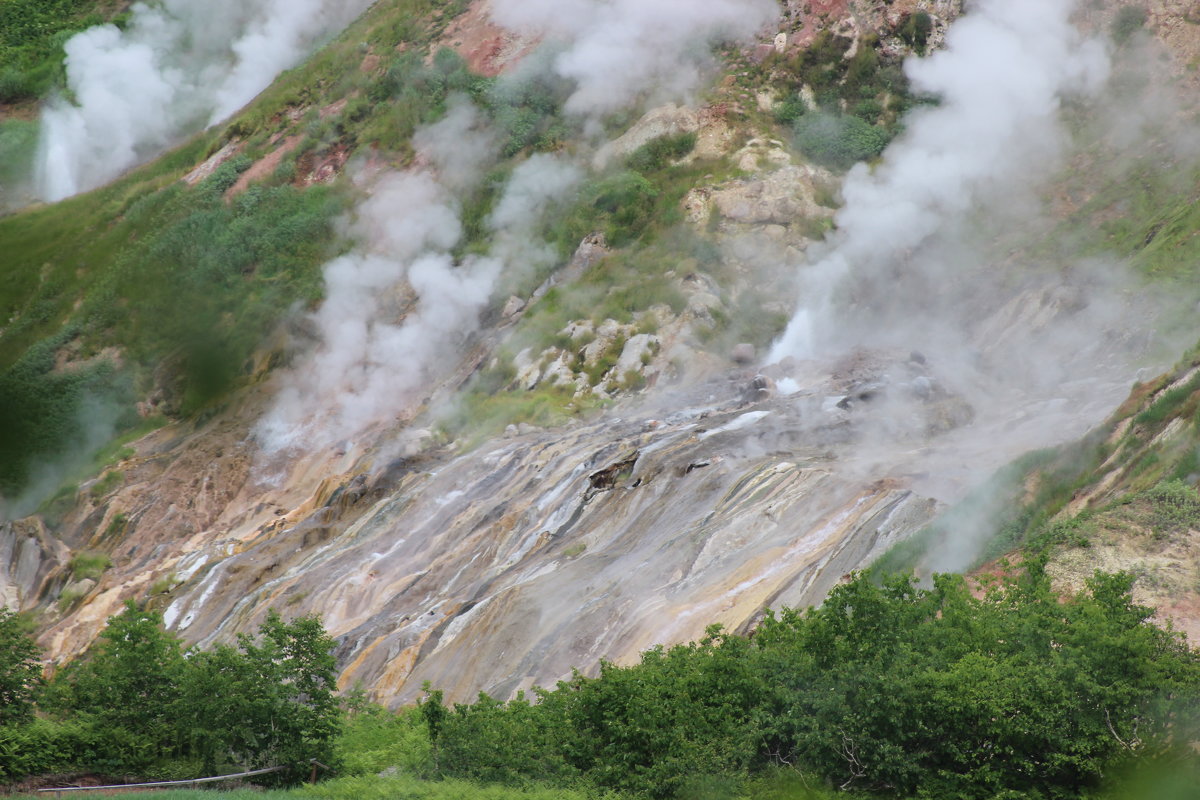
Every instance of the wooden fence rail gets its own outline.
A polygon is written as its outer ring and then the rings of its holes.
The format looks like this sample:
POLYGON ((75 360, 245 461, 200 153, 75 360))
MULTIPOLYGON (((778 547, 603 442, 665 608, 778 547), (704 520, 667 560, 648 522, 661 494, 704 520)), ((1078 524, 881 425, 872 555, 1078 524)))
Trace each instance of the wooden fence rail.
POLYGON ((100 786, 78 786, 54 788, 45 788, 36 790, 40 793, 54 792, 56 797, 61 797, 62 792, 77 792, 107 790, 112 791, 170 787, 192 787, 201 784, 255 776, 277 772, 288 768, 284 766, 272 767, 233 774, 192 779, 153 782, 136 784, 123 784, 100 786))

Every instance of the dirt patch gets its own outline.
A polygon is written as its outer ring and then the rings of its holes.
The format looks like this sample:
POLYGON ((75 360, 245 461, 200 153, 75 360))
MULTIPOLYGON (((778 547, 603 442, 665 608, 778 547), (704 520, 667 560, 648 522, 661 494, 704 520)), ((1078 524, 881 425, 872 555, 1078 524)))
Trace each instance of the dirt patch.
POLYGON ((358 94, 354 92, 351 96, 343 98, 322 108, 318 113, 321 120, 323 120, 338 116, 344 111, 349 101, 350 97, 354 97, 358 94))
POLYGON ((189 185, 194 185, 211 176, 220 166, 240 152, 242 148, 242 144, 240 140, 235 139, 228 142, 214 154, 186 175, 182 180, 189 185))
POLYGON ((475 0, 464 14, 455 19, 447 28, 438 44, 455 49, 466 61, 471 72, 493 78, 515 66, 540 43, 540 37, 529 37, 515 33, 499 26, 491 18, 491 0, 475 0))
POLYGON ((1185 633, 1193 647, 1200 641, 1200 531, 1190 530, 1171 533, 1152 530, 1119 518, 1120 513, 1111 513, 1097 519, 1098 530, 1089 533, 1087 546, 1065 548, 1056 554, 1047 567, 1057 589, 1066 592, 1081 591, 1097 569, 1106 572, 1127 571, 1136 577, 1132 594, 1135 603, 1155 608, 1152 621, 1161 626, 1171 625, 1174 629, 1185 633))
POLYGON ((310 186, 320 183, 330 183, 336 179, 343 169, 350 156, 350 150, 345 144, 339 143, 332 148, 320 154, 312 153, 306 153, 297 161, 297 186, 310 186))
POLYGON ((224 196, 227 201, 243 192, 253 183, 273 174, 283 161, 285 157, 298 147, 303 139, 301 135, 294 135, 286 138, 280 146, 247 169, 230 188, 224 196))

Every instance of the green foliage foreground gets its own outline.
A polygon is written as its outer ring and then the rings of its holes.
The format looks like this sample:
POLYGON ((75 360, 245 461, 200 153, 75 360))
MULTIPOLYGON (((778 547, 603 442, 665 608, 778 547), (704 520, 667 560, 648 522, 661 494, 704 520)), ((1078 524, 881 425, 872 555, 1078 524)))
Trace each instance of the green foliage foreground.
POLYGON ((286 623, 273 611, 261 625, 257 637, 239 636, 237 647, 222 645, 207 651, 185 651, 177 638, 163 629, 161 616, 130 603, 122 613, 113 617, 86 657, 61 670, 40 694, 34 719, 32 700, 41 680, 28 666, 36 649, 16 626, 15 618, 0 611, 0 644, 13 654, 0 659, 0 699, 6 703, 0 721, 0 782, 29 775, 82 770, 108 775, 133 775, 156 779, 181 779, 270 766, 288 766, 291 770, 266 776, 272 782, 294 782, 307 775, 309 758, 330 763, 341 714, 335 698, 335 662, 331 652, 334 644, 316 618, 304 617, 286 623))
POLYGON ((1021 578, 998 581, 978 597, 960 576, 938 576, 927 590, 903 576, 876 584, 863 575, 834 589, 821 609, 770 614, 751 637, 732 636, 714 627, 701 643, 648 651, 636 667, 603 664, 598 678, 578 676, 556 688, 504 704, 482 695, 477 703, 445 708, 437 691, 421 705, 433 738, 435 770, 441 775, 511 784, 529 780, 563 786, 583 785, 653 797, 713 796, 711 787, 752 778, 783 764, 817 776, 825 786, 895 797, 964 798, 1078 798, 1100 789, 1111 776, 1134 763, 1166 764, 1183 757, 1196 733, 1196 711, 1200 693, 1200 660, 1179 636, 1149 624, 1150 609, 1132 604, 1128 575, 1096 575, 1086 591, 1065 600, 1057 597, 1039 563, 1030 563, 1021 578))
MULTIPOLYGON (((823 798, 842 796, 904 798, 1184 798, 1198 772, 1195 751, 1200 693, 1200 658, 1179 635, 1149 624, 1150 610, 1131 603, 1129 575, 1095 575, 1085 591, 1064 599, 1053 592, 1041 563, 1035 560, 1017 577, 998 579, 973 590, 961 576, 939 576, 925 589, 906 576, 877 581, 863 574, 836 588, 821 608, 768 614, 752 636, 729 635, 714 626, 700 643, 648 650, 633 667, 602 663, 598 678, 580 676, 507 703, 482 695, 476 703, 446 706, 435 690, 417 707, 394 714, 352 696, 340 721, 332 696, 332 642, 313 618, 286 623, 271 615, 255 640, 186 655, 155 614, 131 607, 114 619, 89 657, 51 682, 32 721, 29 702, 36 685, 18 618, 0 617, 5 640, 25 655, 3 662, 12 702, 22 705, 0 728, 0 776, 70 769, 182 778, 239 766, 298 763, 314 756, 340 767, 338 778, 285 796, 328 798, 558 797, 823 798), (1134 782, 1119 790, 1111 784, 1132 774, 1134 782)), ((162 799, 191 800, 197 793, 170 792, 162 799)))

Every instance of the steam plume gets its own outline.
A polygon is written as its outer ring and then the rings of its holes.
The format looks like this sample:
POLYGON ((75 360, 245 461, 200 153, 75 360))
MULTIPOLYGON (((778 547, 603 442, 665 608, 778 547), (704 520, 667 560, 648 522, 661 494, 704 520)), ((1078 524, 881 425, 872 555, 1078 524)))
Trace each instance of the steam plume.
POLYGON ((224 119, 253 98, 283 70, 295 65, 323 38, 341 29, 369 4, 369 0, 211 0, 201 3, 190 0, 165 0, 160 5, 136 4, 128 30, 109 25, 93 27, 74 36, 65 44, 67 79, 74 102, 61 99, 48 104, 43 114, 37 170, 38 195, 52 202, 102 184, 129 168, 152 157, 194 131, 224 119))
POLYGON ((904 65, 915 92, 938 96, 939 106, 910 115, 906 133, 889 147, 876 170, 858 164, 847 177, 843 191, 846 204, 837 216, 838 232, 832 251, 807 272, 804 302, 773 349, 770 358, 811 357, 821 345, 819 332, 832 330, 834 290, 851 270, 863 273, 878 269, 961 222, 981 201, 1012 193, 1054 165, 1064 142, 1057 115, 1063 98, 1072 93, 1097 91, 1108 77, 1108 60, 1101 45, 1083 38, 1069 21, 1073 0, 980 0, 948 31, 945 49, 926 59, 911 59, 904 65))
POLYGON ((584 114, 605 113, 629 104, 641 93, 652 90, 666 98, 685 96, 699 87, 709 59, 708 48, 717 41, 740 39, 750 36, 778 16, 780 7, 772 0, 495 0, 491 14, 498 23, 513 30, 542 33, 567 45, 553 66, 558 74, 575 82, 576 88, 566 104, 567 111, 584 114))
MULTIPOLYGON (((945 499, 958 500, 963 489, 1020 452, 1078 436, 1108 413, 1128 389, 1138 359, 1146 358, 1153 316, 1129 290, 1134 284, 1124 265, 1059 255, 1050 263, 1030 263, 1029 241, 1048 229, 1041 187, 1064 163, 1068 139, 1060 116, 1065 101, 1075 98, 1098 100, 1112 68, 1103 44, 1086 38, 1071 24, 1074 0, 976 0, 948 32, 945 50, 904 64, 914 92, 936 96, 938 103, 909 115, 906 129, 873 168, 860 164, 847 175, 835 234, 820 257, 800 274, 801 304, 769 359, 830 357, 855 345, 920 347, 976 411, 975 423, 927 449, 924 462, 929 474, 955 477, 945 499)), ((969 568, 994 530, 1004 498, 981 493, 956 515, 924 565, 938 571, 969 568)))
POLYGON ((579 179, 577 169, 551 156, 534 156, 516 169, 488 224, 497 234, 493 254, 456 261, 450 252, 463 236, 454 192, 470 186, 494 155, 494 141, 471 104, 457 101, 443 120, 414 137, 423 167, 385 177, 359 211, 353 230, 365 241, 361 250, 333 261, 325 267, 326 300, 312 318, 320 341, 319 348, 288 376, 272 410, 259 425, 258 433, 267 450, 322 445, 359 436, 371 426, 397 417, 433 385, 477 325, 503 269, 523 270, 554 253, 531 244, 533 224, 579 179))

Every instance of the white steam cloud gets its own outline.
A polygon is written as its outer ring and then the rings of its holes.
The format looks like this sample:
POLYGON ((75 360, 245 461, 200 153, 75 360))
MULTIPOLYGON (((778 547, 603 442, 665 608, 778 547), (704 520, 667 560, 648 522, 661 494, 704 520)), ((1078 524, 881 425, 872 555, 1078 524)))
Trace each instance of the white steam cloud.
POLYGON ((99 186, 127 169, 158 154, 190 133, 228 117, 270 84, 281 71, 295 65, 324 38, 341 29, 370 4, 368 0, 165 0, 159 4, 135 4, 129 27, 123 31, 111 25, 98 26, 77 34, 65 44, 67 80, 74 102, 62 99, 49 103, 44 112, 36 175, 38 195, 51 202, 99 186))
POLYGON ((456 102, 443 120, 415 136, 421 168, 385 177, 359 209, 353 229, 365 243, 362 250, 335 260, 325 267, 326 300, 312 318, 320 342, 318 348, 287 374, 271 411, 261 422, 257 431, 266 451, 316 447, 356 438, 372 426, 393 420, 421 400, 456 361, 463 344, 474 331, 503 270, 528 270, 554 253, 534 244, 533 227, 548 208, 574 186, 581 173, 553 156, 535 156, 516 168, 487 225, 496 232, 493 253, 456 262, 451 252, 463 235, 455 193, 471 186, 494 156, 494 140, 469 102, 456 102))
MULTIPOLYGON (((451 253, 462 237, 457 197, 475 186, 496 154, 497 144, 468 102, 454 102, 444 120, 414 136, 418 162, 409 172, 384 178, 358 212, 352 231, 366 244, 361 250, 333 261, 325 270, 327 298, 312 318, 318 339, 315 351, 284 377, 284 387, 257 430, 267 452, 347 441, 401 416, 436 386, 472 333, 502 274, 522 274, 554 262, 554 250, 536 235, 536 226, 582 179, 584 171, 567 156, 534 155, 514 169, 487 223, 493 234, 489 255, 456 261, 451 253)), ((553 69, 576 86, 566 105, 573 113, 594 114, 618 108, 653 90, 659 98, 677 99, 698 88, 715 42, 748 37, 778 15, 778 5, 768 0, 494 0, 494 20, 510 28, 546 35, 564 48, 555 59, 553 69)))
MULTIPOLYGON (((1080 99, 1101 110, 1112 66, 1103 43, 1084 37, 1071 21, 1075 0, 976 0, 948 31, 945 49, 904 64, 914 92, 937 97, 936 104, 917 110, 906 119, 906 130, 872 167, 860 163, 846 177, 836 231, 799 275, 800 307, 769 355, 770 361, 831 359, 861 347, 919 351, 950 390, 971 403, 975 420, 924 447, 919 491, 953 501, 991 469, 1025 451, 1078 437, 1108 414, 1128 389, 1140 360, 1155 355, 1154 304, 1120 263, 1070 256, 1043 190, 1061 175, 1071 143, 1062 119, 1066 104, 1080 99), (1032 246, 1054 231, 1054 248, 1032 246)), ((944 572, 968 568, 981 554, 1011 498, 980 489, 945 524, 923 567, 944 572)), ((864 457, 890 458, 887 439, 860 447, 864 457)))
POLYGON ((906 133, 890 146, 874 171, 861 163, 848 174, 843 190, 845 204, 836 217, 838 231, 832 250, 802 278, 806 290, 800 308, 771 352, 772 361, 789 356, 808 358, 830 343, 820 337, 836 330, 834 300, 836 290, 849 272, 870 273, 910 254, 937 233, 951 230, 983 201, 1015 193, 1055 166, 1064 142, 1058 115, 1064 96, 1098 91, 1108 77, 1109 63, 1102 45, 1083 38, 1070 21, 1073 0, 978 0, 948 32, 945 49, 925 59, 911 59, 904 65, 914 91, 939 97, 938 106, 909 115, 906 133))
POLYGON ((780 15, 775 0, 493 0, 492 19, 508 29, 541 34, 566 45, 553 64, 557 74, 575 82, 575 90, 566 103, 567 111, 584 114, 605 113, 627 105, 651 89, 664 99, 685 96, 699 87, 710 61, 710 47, 716 42, 748 38, 780 15))

